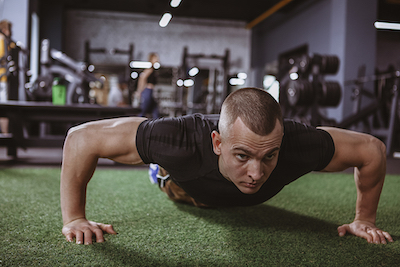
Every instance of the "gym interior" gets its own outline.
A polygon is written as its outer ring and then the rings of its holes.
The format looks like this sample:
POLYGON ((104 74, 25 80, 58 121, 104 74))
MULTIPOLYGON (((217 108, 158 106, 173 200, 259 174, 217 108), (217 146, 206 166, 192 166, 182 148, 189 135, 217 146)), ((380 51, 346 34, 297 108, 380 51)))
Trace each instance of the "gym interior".
POLYGON ((199 1, 184 1, 176 7, 160 1, 117 2, 95 1, 3 0, 0 4, 2 18, 12 22, 12 33, 8 40, 12 46, 2 60, 8 86, 8 100, 0 104, 0 111, 9 121, 8 129, 2 131, 1 138, 2 162, 23 162, 29 153, 35 161, 47 153, 61 148, 67 130, 72 126, 86 121, 110 117, 138 115, 141 107, 136 92, 140 75, 144 69, 148 54, 155 51, 159 56, 158 82, 154 89, 154 95, 161 116, 175 116, 197 113, 210 114, 217 113, 224 98, 231 92, 243 87, 258 87, 269 91, 280 103, 285 116, 312 125, 330 125, 370 133, 382 139, 386 143, 389 158, 396 158, 400 149, 398 128, 399 108, 397 87, 400 67, 399 31, 378 26, 396 20, 400 5, 397 1, 331 1, 310 0, 251 2, 244 4, 239 1, 210 3, 211 8, 199 1), (110 94, 119 91, 122 103, 112 103, 110 94), (172 19, 161 26, 163 14, 171 14, 172 19), (120 79, 127 83, 126 88, 121 90, 120 79))
MULTIPOLYGON (((160 116, 169 117, 197 113, 214 114, 219 112, 222 102, 228 94, 243 87, 259 87, 271 93, 281 105, 284 116, 314 126, 333 126, 368 133, 381 139, 387 147, 387 174, 400 174, 400 104, 399 100, 400 66, 400 0, 273 0, 265 1, 249 0, 243 1, 163 0, 0 0, 0 19, 12 23, 11 33, 2 39, 6 48, 1 58, 1 81, 7 84, 7 99, 0 99, 0 116, 7 124, 1 124, 0 145, 0 168, 61 168, 63 142, 69 128, 87 121, 124 116, 138 116, 141 111, 140 100, 137 95, 141 74, 149 65, 149 54, 156 53, 160 59, 156 68, 158 80, 153 89, 160 116), (119 103, 112 102, 111 94, 119 94, 119 103)), ((116 169, 132 168, 102 158, 98 163, 100 167, 116 169)))

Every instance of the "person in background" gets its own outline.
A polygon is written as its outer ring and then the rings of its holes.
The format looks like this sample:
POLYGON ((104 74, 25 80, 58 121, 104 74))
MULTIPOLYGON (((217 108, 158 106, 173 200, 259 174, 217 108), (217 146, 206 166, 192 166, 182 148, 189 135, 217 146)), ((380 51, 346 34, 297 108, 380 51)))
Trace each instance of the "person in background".
POLYGON ((157 76, 155 64, 159 62, 159 58, 158 54, 154 53, 150 53, 148 59, 150 63, 151 61, 152 66, 150 68, 146 69, 140 74, 137 91, 137 97, 140 97, 141 101, 141 111, 139 115, 140 117, 144 117, 148 114, 152 114, 152 118, 156 118, 160 117, 157 103, 153 95, 154 88, 157 83, 157 76))
MULTIPOLYGON (((0 60, 1 64, 0 69, 0 103, 8 102, 8 93, 7 72, 7 58, 9 46, 11 35, 11 31, 12 23, 7 20, 2 20, 0 23, 0 60)), ((0 123, 1 133, 8 133, 8 122, 9 124, 8 118, 0 117, 0 123)))

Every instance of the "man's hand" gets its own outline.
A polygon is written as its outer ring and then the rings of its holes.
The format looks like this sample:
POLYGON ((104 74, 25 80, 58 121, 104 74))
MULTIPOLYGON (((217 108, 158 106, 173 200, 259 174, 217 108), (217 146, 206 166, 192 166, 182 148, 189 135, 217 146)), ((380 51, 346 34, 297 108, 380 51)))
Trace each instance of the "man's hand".
POLYGON ((388 240, 388 242, 393 242, 393 240, 389 233, 383 231, 378 228, 372 223, 365 221, 359 221, 355 220, 350 224, 345 224, 338 227, 338 232, 339 236, 343 236, 347 233, 364 238, 370 243, 382 244, 386 244, 388 240))
POLYGON ((85 244, 87 245, 92 244, 92 237, 95 236, 96 238, 96 242, 100 243, 104 241, 103 233, 113 234, 117 234, 113 229, 112 225, 108 225, 91 221, 84 219, 78 219, 68 223, 63 226, 62 233, 68 242, 73 242, 73 239, 76 238, 76 244, 85 244))

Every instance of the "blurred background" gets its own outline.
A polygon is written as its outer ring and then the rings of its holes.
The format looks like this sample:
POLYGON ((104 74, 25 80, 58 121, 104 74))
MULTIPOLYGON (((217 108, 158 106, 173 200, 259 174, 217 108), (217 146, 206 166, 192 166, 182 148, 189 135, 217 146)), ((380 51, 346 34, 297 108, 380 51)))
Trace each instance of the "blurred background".
MULTIPOLYGON (((285 116, 312 125, 331 125, 370 133, 382 139, 387 144, 389 157, 397 158, 400 144, 398 124, 400 115, 397 89, 400 73, 400 0, 394 0, 219 0, 57 0, 0 0, 1 40, 0 44, 2 93, 0 99, 1 134, 0 139, 2 161, 21 159, 26 151, 35 151, 30 155, 50 155, 48 148, 61 149, 68 127, 90 120, 113 117, 138 115, 150 117, 175 116, 196 113, 218 113, 222 102, 229 93, 243 87, 258 87, 268 91, 280 102, 285 116), (150 89, 151 94, 144 97, 145 88, 150 89)), ((56 152, 57 161, 61 154, 56 152)))

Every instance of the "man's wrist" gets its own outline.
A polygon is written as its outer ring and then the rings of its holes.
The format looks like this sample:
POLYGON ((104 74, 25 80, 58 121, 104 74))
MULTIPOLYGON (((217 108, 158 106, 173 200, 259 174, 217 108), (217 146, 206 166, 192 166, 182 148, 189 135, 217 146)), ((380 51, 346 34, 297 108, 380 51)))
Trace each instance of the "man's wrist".
POLYGON ((75 221, 82 220, 87 220, 85 216, 81 216, 72 218, 69 217, 65 219, 63 219, 63 224, 64 226, 71 223, 75 221))
POLYGON ((367 222, 371 223, 375 225, 376 221, 376 216, 370 216, 356 215, 354 219, 354 222, 360 221, 361 222, 367 222))

